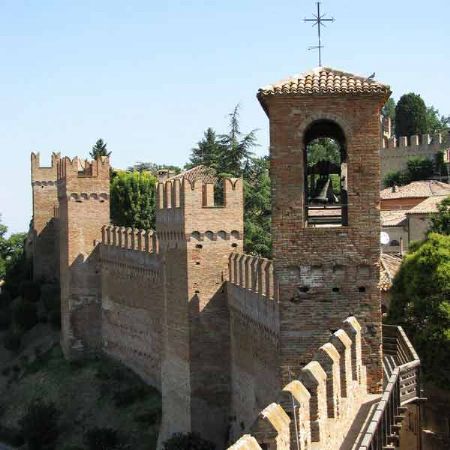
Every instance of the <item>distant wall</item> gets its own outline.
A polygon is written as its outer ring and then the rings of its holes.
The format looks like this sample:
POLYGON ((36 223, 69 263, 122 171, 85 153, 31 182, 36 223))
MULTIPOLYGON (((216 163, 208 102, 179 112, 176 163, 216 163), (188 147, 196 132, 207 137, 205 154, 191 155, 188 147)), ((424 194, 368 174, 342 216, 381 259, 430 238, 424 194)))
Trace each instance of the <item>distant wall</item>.
POLYGON ((388 139, 384 137, 380 151, 381 163, 381 181, 388 173, 406 169, 408 159, 415 157, 424 157, 434 161, 436 155, 439 151, 445 137, 440 134, 431 135, 425 134, 420 136, 414 135, 409 137, 403 136, 398 138, 392 137, 388 139))
MULTIPOLYGON (((102 340, 103 350, 132 369, 151 385, 160 388, 163 289, 162 282, 162 267, 159 255, 139 247, 131 239, 125 243, 125 235, 130 236, 130 231, 116 227, 107 227, 107 233, 120 237, 115 244, 110 240, 106 239, 99 247, 102 307, 102 340)), ((146 234, 139 231, 133 231, 134 236, 146 234)))

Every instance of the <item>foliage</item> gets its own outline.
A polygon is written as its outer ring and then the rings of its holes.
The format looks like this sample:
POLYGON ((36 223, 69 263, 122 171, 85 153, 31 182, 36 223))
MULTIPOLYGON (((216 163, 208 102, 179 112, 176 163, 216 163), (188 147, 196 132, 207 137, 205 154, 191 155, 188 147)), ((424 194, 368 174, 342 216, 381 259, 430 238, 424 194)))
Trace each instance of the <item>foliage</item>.
POLYGON ((431 221, 430 232, 435 232, 444 235, 450 235, 450 196, 442 201, 438 206, 438 212, 431 216, 431 221))
POLYGON ((38 400, 34 400, 30 404, 25 415, 19 422, 22 434, 30 450, 55 449, 55 443, 60 431, 58 422, 60 414, 53 403, 48 403, 38 400))
POLYGON ((245 212, 244 221, 244 233, 245 237, 244 248, 245 252, 262 256, 268 258, 271 256, 271 186, 269 172, 269 161, 267 157, 251 158, 244 174, 244 208, 245 212))
POLYGON ((163 450, 215 450, 215 445, 212 443, 203 439, 198 433, 175 433, 168 440, 164 442, 163 446, 163 450))
POLYGON ((335 140, 328 138, 319 138, 312 141, 307 147, 307 158, 308 166, 311 167, 320 161, 326 161, 331 162, 335 164, 340 164, 341 160, 339 144, 335 140))
POLYGON ((20 328, 24 330, 28 330, 32 328, 38 321, 36 306, 30 302, 25 300, 21 300, 14 305, 13 312, 13 316, 15 324, 20 328))
POLYGON ((184 167, 188 169, 198 165, 204 165, 214 169, 219 173, 223 170, 221 158, 226 150, 225 149, 222 143, 217 137, 215 132, 212 128, 208 128, 204 133, 203 139, 197 143, 197 147, 194 147, 191 151, 190 162, 184 167))
POLYGON ((432 106, 428 106, 426 110, 427 126, 427 133, 437 133, 449 128, 450 122, 450 116, 446 116, 440 115, 439 110, 438 110, 432 106))
POLYGON ((87 446, 88 450, 113 450, 118 448, 119 442, 118 436, 116 431, 110 428, 99 428, 95 427, 86 432, 84 437, 84 441, 87 446))
POLYGON ((20 233, 12 234, 9 238, 5 237, 8 229, 5 225, 1 223, 1 214, 0 217, 0 280, 5 278, 6 274, 11 267, 19 260, 23 252, 23 247, 24 241, 26 236, 25 233, 20 233))
POLYGON ((389 172, 383 179, 383 183, 384 187, 402 186, 414 181, 417 181, 429 179, 433 176, 434 170, 433 161, 424 157, 413 157, 408 159, 406 170, 389 172))
POLYGON ((392 127, 395 123, 395 115, 396 103, 395 101, 391 96, 387 101, 383 107, 381 112, 383 116, 391 119, 391 125, 392 127))
POLYGON ((448 388, 450 384, 450 366, 448 357, 450 350, 450 236, 446 236, 435 233, 430 233, 425 241, 412 246, 393 282, 391 302, 388 320, 392 323, 404 326, 413 341, 415 347, 422 359, 425 371, 436 383, 448 388))
POLYGON ((21 345, 21 343, 22 333, 18 331, 14 331, 10 330, 4 335, 3 340, 3 344, 4 348, 12 352, 16 352, 20 349, 21 345))
POLYGON ((111 181, 111 220, 116 225, 141 229, 148 229, 154 227, 155 219, 155 191, 157 179, 151 173, 134 171, 135 172, 116 171, 111 181))
POLYGON ((403 95, 399 100, 396 106, 395 113, 395 130, 397 136, 403 136, 418 135, 426 133, 428 131, 427 118, 427 111, 426 106, 423 100, 419 95, 413 93, 409 93, 403 95))
POLYGON ((180 167, 173 165, 161 165, 149 162, 137 162, 135 165, 127 167, 127 171, 132 172, 136 171, 137 172, 149 172, 156 176, 159 170, 167 170, 175 172, 176 175, 181 171, 180 167))
POLYGON ((111 154, 111 152, 108 152, 107 147, 107 143, 105 143, 102 139, 98 139, 92 149, 89 155, 92 159, 96 159, 102 156, 107 156, 108 158, 111 154))

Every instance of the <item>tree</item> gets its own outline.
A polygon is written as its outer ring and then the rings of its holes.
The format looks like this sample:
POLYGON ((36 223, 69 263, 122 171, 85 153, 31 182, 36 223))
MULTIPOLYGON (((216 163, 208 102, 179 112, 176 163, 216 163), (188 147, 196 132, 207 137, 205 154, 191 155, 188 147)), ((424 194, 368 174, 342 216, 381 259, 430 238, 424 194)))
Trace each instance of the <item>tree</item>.
POLYGON ((432 106, 428 106, 426 110, 427 124, 427 132, 431 134, 440 132, 448 128, 450 123, 450 116, 446 116, 440 115, 438 110, 432 106))
POLYGON ((251 158, 244 174, 244 234, 245 236, 244 249, 246 253, 258 255, 263 257, 270 258, 272 245, 271 232, 271 183, 269 173, 269 161, 267 157, 251 158))
POLYGON ((111 217, 112 223, 116 225, 141 229, 149 229, 154 227, 155 223, 155 195, 157 179, 150 172, 132 172, 118 171, 113 174, 110 187, 111 189, 111 217))
POLYGON ((222 143, 218 139, 215 132, 212 128, 208 128, 204 133, 203 139, 197 143, 197 147, 194 147, 191 151, 190 162, 185 166, 188 169, 198 165, 204 165, 212 168, 220 172, 221 170, 221 159, 225 153, 225 149, 222 143))
POLYGON ((216 163, 218 167, 218 173, 237 177, 241 176, 245 167, 249 162, 252 155, 252 149, 257 146, 256 139, 256 128, 245 135, 240 131, 239 118, 239 112, 240 106, 236 105, 234 109, 229 115, 229 132, 220 136, 221 152, 219 159, 216 163))
POLYGON ((433 232, 445 235, 450 235, 450 196, 442 201, 438 206, 438 212, 431 216, 431 221, 430 232, 433 232))
POLYGON ((92 148, 92 151, 90 152, 90 156, 92 159, 96 159, 102 156, 104 156, 109 157, 112 153, 107 151, 107 143, 105 143, 102 139, 98 139, 95 144, 92 148))
POLYGON ((406 175, 406 179, 408 182, 424 180, 428 179, 433 176, 434 170, 433 165, 433 161, 427 158, 423 157, 413 157, 408 159, 407 164, 406 175))
POLYGON ((450 381, 450 361, 448 357, 450 353, 450 236, 446 236, 435 233, 430 233, 425 241, 410 246, 410 252, 404 259, 401 267, 393 283, 388 321, 403 326, 411 337, 415 347, 421 357, 426 374, 438 384, 448 388, 450 381))
POLYGON ((395 110, 395 131, 397 136, 406 136, 423 134, 428 132, 427 115, 427 109, 423 99, 418 95, 413 93, 409 93, 402 96, 397 103, 395 110))
POLYGON ((153 175, 157 175, 158 171, 163 170, 167 170, 175 172, 177 175, 181 171, 180 167, 173 165, 161 165, 149 162, 137 162, 135 165, 127 167, 127 171, 131 172, 135 171, 140 172, 149 172, 153 175))
POLYGON ((395 130, 395 116, 396 104, 395 100, 391 97, 387 101, 383 107, 381 112, 384 118, 390 118, 391 120, 392 133, 395 133, 394 128, 395 130))
POLYGON ((7 238, 6 235, 8 227, 1 223, 1 214, 0 216, 0 279, 4 279, 7 273, 22 256, 24 249, 24 242, 26 235, 25 233, 16 233, 7 238))
POLYGON ((53 403, 47 403, 37 400, 30 404, 24 417, 20 420, 19 424, 21 429, 21 433, 25 440, 30 450, 50 450, 55 448, 55 443, 59 433, 59 426, 58 422, 60 414, 53 403))

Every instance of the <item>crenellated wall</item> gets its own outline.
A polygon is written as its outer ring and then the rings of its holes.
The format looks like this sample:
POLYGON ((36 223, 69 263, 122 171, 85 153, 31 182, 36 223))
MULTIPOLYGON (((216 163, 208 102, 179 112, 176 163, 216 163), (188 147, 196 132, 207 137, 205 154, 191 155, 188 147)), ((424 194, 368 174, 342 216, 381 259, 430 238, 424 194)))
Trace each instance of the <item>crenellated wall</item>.
POLYGON ((349 317, 343 323, 341 328, 333 333, 328 342, 320 347, 310 362, 304 366, 298 377, 293 379, 276 394, 276 398, 267 406, 260 411, 246 434, 236 441, 228 450, 255 450, 259 449, 288 450, 295 448, 299 450, 333 450, 337 448, 353 448, 359 429, 362 424, 359 414, 365 417, 366 411, 378 397, 369 395, 367 389, 366 367, 362 364, 361 353, 361 327, 355 317, 349 317))
POLYGON ((434 162, 437 154, 442 148, 442 144, 448 139, 447 135, 437 134, 432 135, 428 134, 396 137, 383 137, 382 142, 382 146, 380 150, 381 172, 381 179, 383 179, 388 173, 406 169, 408 160, 415 157, 424 157, 434 162))

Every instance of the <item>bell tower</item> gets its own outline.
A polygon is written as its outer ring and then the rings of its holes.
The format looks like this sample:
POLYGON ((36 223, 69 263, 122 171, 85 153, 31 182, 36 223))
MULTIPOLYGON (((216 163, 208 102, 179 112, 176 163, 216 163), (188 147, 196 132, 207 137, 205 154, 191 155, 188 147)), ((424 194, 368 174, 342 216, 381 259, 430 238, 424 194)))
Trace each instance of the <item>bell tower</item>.
POLYGON ((382 387, 381 323, 379 282, 380 228, 379 197, 380 175, 379 145, 380 131, 379 111, 391 93, 389 87, 370 79, 322 67, 259 89, 258 98, 270 121, 270 147, 272 190, 272 223, 274 274, 279 286, 281 380, 284 385, 310 360, 314 353, 347 316, 356 315, 363 328, 363 361, 367 368, 368 385, 371 392, 379 392, 382 387))

